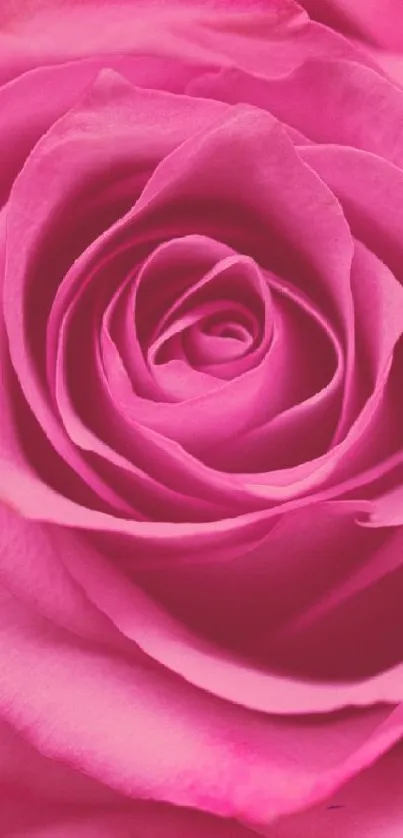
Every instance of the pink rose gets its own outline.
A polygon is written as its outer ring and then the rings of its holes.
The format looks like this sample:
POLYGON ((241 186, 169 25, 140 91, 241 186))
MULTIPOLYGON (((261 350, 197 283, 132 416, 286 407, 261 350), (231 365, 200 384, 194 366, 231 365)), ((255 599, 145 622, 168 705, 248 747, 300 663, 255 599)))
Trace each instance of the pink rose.
MULTIPOLYGON (((59 838, 320 838, 401 836, 403 764, 402 565, 403 531, 403 238, 403 92, 363 40, 329 16, 348 4, 323 3, 324 26, 291 0, 200 3, 73 0, 21 3, 3 2, 0 12, 0 146, 1 324, 0 617, 1 835, 59 838)), ((372 3, 365 33, 378 24, 380 3, 372 3)), ((350 20, 361 26, 364 5, 355 0, 350 20)), ((395 23, 403 25, 403 12, 396 4, 395 23)))

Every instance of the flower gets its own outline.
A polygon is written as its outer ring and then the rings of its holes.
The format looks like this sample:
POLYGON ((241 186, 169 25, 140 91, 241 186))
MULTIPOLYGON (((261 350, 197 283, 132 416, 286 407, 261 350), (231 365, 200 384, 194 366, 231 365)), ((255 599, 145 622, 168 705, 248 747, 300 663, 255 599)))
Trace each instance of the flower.
POLYGON ((403 197, 402 144, 403 93, 383 62, 361 41, 316 22, 293 1, 197 4, 105 2, 64 2, 58 9, 49 1, 3 6, 0 51, 0 243, 2 286, 0 341, 2 438, 0 443, 1 557, 0 710, 4 744, 2 835, 130 836, 242 838, 258 833, 275 838, 342 833, 351 838, 377 828, 379 836, 399 828, 402 714, 402 363, 403 302, 400 209, 403 197))

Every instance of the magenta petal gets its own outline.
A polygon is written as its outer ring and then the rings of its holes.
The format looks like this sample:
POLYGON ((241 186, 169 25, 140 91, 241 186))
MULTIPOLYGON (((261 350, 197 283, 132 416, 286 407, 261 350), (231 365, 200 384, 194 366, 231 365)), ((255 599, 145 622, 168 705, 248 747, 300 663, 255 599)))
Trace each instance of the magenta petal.
MULTIPOLYGON (((178 590, 173 597, 168 594, 172 583, 166 582, 166 592, 154 577, 155 567, 149 561, 137 574, 133 562, 127 561, 116 567, 121 550, 114 550, 114 567, 87 545, 81 545, 73 538, 57 539, 69 570, 100 610, 106 614, 125 636, 132 640, 154 659, 181 675, 188 681, 216 695, 247 707, 270 713, 291 713, 331 711, 348 705, 367 706, 379 700, 393 701, 401 698, 400 678, 402 666, 359 680, 339 681, 336 693, 332 681, 304 680, 270 671, 270 657, 264 670, 246 662, 235 652, 227 651, 218 641, 218 632, 213 642, 203 639, 203 624, 196 625, 196 631, 187 628, 186 610, 191 610, 192 599, 202 598, 204 587, 217 588, 222 584, 227 591, 235 590, 235 579, 224 580, 232 565, 242 587, 242 568, 247 567, 249 560, 261 582, 256 613, 250 613, 250 630, 255 620, 254 636, 261 649, 262 640, 257 629, 262 620, 265 588, 273 590, 280 609, 282 603, 285 611, 306 610, 317 592, 327 588, 329 581, 324 580, 313 556, 312 571, 318 578, 304 588, 302 584, 303 576, 298 566, 304 546, 313 541, 320 558, 333 541, 329 572, 335 584, 368 555, 369 536, 361 529, 331 508, 327 509, 307 510, 284 521, 261 546, 238 559, 232 554, 232 564, 208 568, 172 567, 171 578, 178 580, 178 590), (263 572, 258 568, 272 552, 274 567, 279 565, 281 557, 287 556, 290 567, 288 585, 290 596, 284 598, 284 568, 279 579, 269 568, 263 572), (124 576, 123 569, 129 572, 151 592, 150 596, 124 576), (337 564, 338 549, 347 551, 342 566, 337 564), (168 603, 169 611, 157 602, 161 600, 168 603), (182 608, 177 606, 182 596, 182 608), (187 590, 189 598, 185 604, 187 590)), ((221 635, 231 633, 230 619, 236 632, 239 619, 234 602, 234 612, 229 611, 227 625, 221 625, 221 635)), ((272 614, 262 624, 270 629, 270 618, 276 620, 276 613, 272 614)), ((251 586, 245 579, 245 599, 251 586)), ((213 594, 208 608, 214 609, 213 594)), ((163 580, 168 572, 162 568, 163 580)), ((244 638, 243 651, 248 646, 244 638)), ((200 607, 195 602, 194 611, 200 607)))
POLYGON ((7 720, 29 732, 29 738, 44 755, 62 761, 128 795, 196 807, 204 811, 264 824, 281 814, 297 810, 328 796, 335 788, 376 759, 398 739, 403 729, 401 709, 383 708, 347 714, 342 721, 329 717, 325 723, 308 718, 280 720, 252 713, 217 700, 180 682, 165 671, 152 669, 133 654, 130 663, 110 655, 90 654, 72 643, 63 644, 63 638, 41 621, 30 619, 14 601, 2 596, 2 644, 17 651, 6 677, 1 676, 0 697, 3 714, 7 720), (28 663, 31 667, 30 702, 25 701, 23 688, 28 663), (66 678, 67 671, 75 671, 74 686, 70 691, 66 678))
MULTIPOLYGON (((11 194, 0 215, 0 272, 4 284, 0 331, 0 354, 5 387, 0 388, 0 660, 0 729, 2 735, 0 833, 55 838, 115 838, 140 832, 142 838, 244 838, 257 834, 293 838, 332 834, 337 794, 346 793, 343 833, 358 838, 354 810, 362 827, 394 836, 402 809, 394 788, 402 773, 398 742, 403 736, 401 637, 403 414, 401 408, 402 331, 401 148, 402 95, 350 41, 311 21, 294 0, 274 0, 265 11, 257 0, 211 0, 211 4, 142 0, 137 13, 123 0, 106 1, 101 27, 96 0, 29 3, 29 12, 6 0, 0 24, 0 78, 29 71, 0 90, 0 202, 11 194), (376 802, 377 761, 385 770, 376 802), (363 811, 365 793, 371 793, 371 820, 363 811), (99 64, 111 63, 92 83, 99 64)), ((367 37, 375 37, 377 14, 333 0, 367 37)), ((387 42, 392 30, 380 22, 379 42, 387 42)))
POLYGON ((188 838, 190 829, 192 838, 249 838, 249 829, 234 822, 212 816, 193 810, 189 810, 153 802, 136 801, 112 791, 109 787, 58 761, 45 757, 29 743, 25 734, 19 734, 2 720, 0 724, 1 741, 0 770, 1 795, 0 828, 3 836, 14 835, 32 838, 118 838, 133 838, 133 834, 141 826, 143 838, 188 838))
POLYGON ((70 828, 84 816, 87 821, 100 812, 105 814, 108 810, 127 805, 125 799, 105 786, 67 766, 44 757, 29 742, 24 734, 19 735, 14 728, 2 720, 0 724, 1 743, 0 768, 1 799, 0 822, 1 833, 5 836, 12 835, 25 836, 50 835, 52 829, 63 828, 67 831, 67 824, 70 828), (23 799, 25 806, 20 806, 23 799))
POLYGON ((344 33, 365 39, 369 42, 391 50, 400 51, 403 47, 403 36, 401 30, 401 5, 399 0, 385 0, 384 4, 380 5, 378 0, 327 0, 300 0, 300 4, 305 8, 313 18, 339 30, 344 33))
POLYGON ((119 807, 98 807, 91 811, 82 808, 76 816, 70 809, 61 807, 55 811, 49 813, 48 825, 35 827, 31 830, 14 834, 26 838, 132 838, 141 829, 141 838, 190 838, 228 838, 256 838, 255 831, 234 821, 184 808, 153 803, 146 804, 141 802, 128 804, 124 797, 119 807))
POLYGON ((332 643, 332 660, 338 658, 345 670, 352 662, 355 673, 358 667, 387 668, 401 657, 400 641, 401 621, 399 603, 403 581, 401 555, 403 542, 401 531, 390 530, 386 537, 369 537, 372 548, 367 556, 351 569, 339 582, 329 586, 325 594, 317 598, 316 602, 283 627, 281 634, 274 638, 274 643, 295 639, 296 647, 305 648, 304 661, 311 641, 318 651, 317 639, 320 635, 324 647, 332 643), (375 613, 380 606, 385 618, 380 625, 375 613), (355 627, 353 644, 351 637, 352 622, 355 627))
POLYGON ((266 829, 256 826, 256 834, 271 838, 323 838, 339 838, 340 834, 348 838, 361 838, 366 835, 376 838, 400 838, 403 813, 401 791, 403 779, 403 752, 401 744, 381 759, 376 764, 342 786, 326 802, 293 816, 285 818, 266 829))
POLYGON ((212 98, 231 103, 247 102, 269 112, 304 136, 316 143, 330 143, 373 152, 396 164, 402 164, 403 158, 400 142, 400 126, 403 116, 403 94, 397 86, 377 72, 356 62, 319 59, 315 56, 282 79, 268 79, 243 72, 239 69, 226 69, 194 78, 189 84, 187 90, 193 95, 212 98), (386 115, 374 126, 373 116, 375 112, 386 115))
POLYGON ((169 318, 169 313, 175 311, 180 301, 192 292, 193 285, 201 281, 203 276, 211 271, 217 262, 235 254, 230 247, 207 236, 190 235, 177 238, 170 238, 155 247, 141 265, 136 276, 117 298, 107 317, 108 327, 130 377, 132 388, 137 394, 157 401, 163 397, 154 379, 146 355, 154 337, 158 336, 162 326, 169 318))
POLYGON ((194 3, 190 6, 184 2, 162 3, 142 2, 141 13, 133 27, 133 9, 126 0, 117 0, 104 6, 103 25, 99 27, 99 5, 92 0, 79 8, 73 0, 69 0, 56 10, 48 0, 34 9, 11 6, 7 0, 6 18, 13 30, 2 26, 0 34, 0 78, 5 80, 38 65, 57 64, 94 55, 102 58, 125 54, 131 56, 151 56, 178 58, 183 62, 209 67, 235 65, 257 72, 261 71, 277 76, 300 64, 315 50, 321 55, 366 60, 365 54, 335 33, 313 23, 294 0, 276 0, 267 10, 258 2, 231 2, 229 7, 219 2, 215 4, 194 3))
POLYGON ((0 509, 1 557, 0 581, 3 585, 26 604, 29 608, 33 607, 49 619, 81 636, 103 640, 116 637, 111 629, 110 623, 85 595, 81 587, 70 573, 58 552, 50 529, 45 526, 33 524, 1 504, 0 509))
POLYGON ((403 172, 397 167, 381 157, 352 148, 344 148, 334 145, 318 147, 300 148, 299 153, 327 184, 340 202, 352 232, 354 236, 365 244, 370 251, 380 258, 399 280, 403 284, 402 258, 403 252, 399 219, 399 210, 403 197, 403 172), (354 171, 353 182, 351 176, 354 171))
MULTIPOLYGON (((93 83, 100 71, 105 68, 105 60, 98 57, 51 67, 39 67, 0 88, 0 149, 3 163, 0 175, 0 206, 7 197, 14 179, 18 174, 34 145, 52 125, 80 100, 89 85, 93 83), (24 108, 19 107, 24 101, 24 108)), ((108 56, 107 66, 134 84, 143 87, 183 92, 189 81, 198 69, 168 58, 162 60, 157 57, 127 56, 108 56)))
MULTIPOLYGON (((166 108, 177 108, 177 99, 166 94, 136 91, 117 75, 106 71, 93 87, 82 105, 62 119, 40 142, 14 185, 8 208, 7 261, 11 287, 5 279, 5 308, 11 354, 18 377, 30 405, 55 447, 85 481, 107 504, 119 505, 118 496, 69 443, 55 416, 42 378, 43 372, 37 368, 38 341, 41 329, 45 330, 51 288, 45 268, 41 276, 46 276, 46 284, 36 274, 37 244, 48 230, 51 223, 67 196, 79 194, 85 180, 86 186, 91 172, 96 181, 106 163, 110 164, 108 108, 112 109, 114 129, 120 141, 115 144, 116 165, 120 166, 131 157, 133 135, 146 131, 146 123, 141 127, 139 99, 157 99, 161 107, 161 121, 166 124, 166 108), (48 190, 49 174, 55 165, 59 176, 51 178, 52 190, 48 190), (20 313, 15 305, 15 295, 18 284, 20 313), (87 135, 80 128, 83 117, 87 122, 87 135), (22 233, 25 245, 23 252, 17 243, 22 233), (34 307, 28 302, 32 293, 36 295, 34 307), (117 100, 121 106, 119 123, 116 108, 117 100), (98 137, 95 151, 92 131, 98 137), (35 313, 34 323, 26 311, 35 313), (35 340, 35 352, 30 351, 35 340)), ((186 130, 183 107, 180 119, 168 120, 172 127, 164 136, 159 134, 154 154, 163 154, 195 128, 194 111, 200 112, 201 124, 205 125, 206 107, 186 99, 192 114, 186 130)), ((71 228, 72 220, 70 215, 67 220, 71 228)), ((216 107, 212 105, 213 115, 217 113, 216 107)), ((55 270, 59 256, 55 254, 55 270)), ((147 142, 147 156, 151 148, 147 142)), ((50 352, 48 361, 53 360, 50 352)))

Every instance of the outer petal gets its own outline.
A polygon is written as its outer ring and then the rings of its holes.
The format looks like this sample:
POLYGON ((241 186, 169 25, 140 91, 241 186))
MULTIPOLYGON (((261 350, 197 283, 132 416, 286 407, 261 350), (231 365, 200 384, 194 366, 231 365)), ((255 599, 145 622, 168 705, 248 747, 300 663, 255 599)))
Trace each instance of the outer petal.
MULTIPOLYGON (((189 573, 173 568, 171 574, 177 581, 178 591, 172 602, 168 580, 162 598, 152 574, 139 574, 138 585, 143 582, 150 595, 127 578, 128 568, 121 559, 122 543, 116 542, 110 561, 105 560, 91 548, 88 542, 60 528, 50 528, 22 520, 10 512, 4 515, 6 525, 8 514, 13 522, 9 543, 4 536, 1 572, 2 583, 28 606, 90 642, 97 641, 102 648, 114 653, 140 648, 153 659, 193 684, 219 697, 261 712, 284 714, 295 714, 332 712, 345 707, 368 707, 378 702, 396 703, 402 699, 402 668, 398 666, 370 677, 358 679, 350 674, 350 681, 330 680, 316 681, 270 671, 270 654, 266 651, 264 671, 225 648, 234 646, 222 637, 237 620, 242 621, 236 580, 229 578, 225 566, 216 573, 200 570, 192 575, 189 561, 189 573), (189 604, 197 598, 197 588, 205 602, 208 585, 216 590, 224 586, 238 602, 222 614, 221 637, 212 642, 203 638, 203 623, 189 623, 179 592, 189 590, 189 604), (107 615, 113 625, 101 619, 101 614, 107 615), (55 587, 54 596, 51 586, 46 583, 51 578, 55 587), (157 604, 158 597, 165 605, 157 604)), ((290 579, 287 583, 283 571, 278 580, 278 599, 285 607, 284 584, 288 584, 293 594, 284 627, 289 637, 295 624, 295 614, 306 614, 305 622, 313 621, 359 591, 395 569, 398 555, 377 555, 368 572, 348 579, 349 553, 345 547, 348 537, 359 557, 363 557, 362 542, 367 536, 358 528, 359 541, 350 523, 339 516, 332 519, 330 510, 321 529, 326 531, 327 522, 331 533, 342 531, 345 537, 338 536, 330 565, 330 578, 338 588, 339 597, 336 601, 325 599, 330 582, 324 586, 320 571, 320 560, 331 537, 325 534, 315 540, 314 553, 319 559, 311 560, 310 571, 316 581, 301 599, 297 597, 303 574, 297 575, 301 552, 310 539, 309 513, 304 525, 300 513, 294 523, 292 513, 276 537, 254 555, 247 555, 245 561, 232 562, 241 586, 240 575, 249 558, 253 565, 253 577, 245 583, 246 615, 251 613, 251 590, 260 584, 262 593, 256 606, 257 619, 253 628, 260 653, 267 647, 272 655, 275 642, 270 645, 270 634, 273 630, 273 614, 263 618, 264 592, 270 590, 270 572, 264 566, 269 556, 278 572, 282 551, 288 554, 290 579), (347 553, 346 568, 335 568, 338 551, 347 553), (320 597, 317 607, 309 605, 320 597)), ((206 605, 215 620, 217 607, 213 598, 206 605)), ((327 654, 334 654, 325 636, 323 642, 327 654)), ((200 614, 200 601, 193 609, 200 614)))
POLYGON ((361 56, 363 62, 370 61, 352 45, 332 31, 311 22, 294 0, 278 0, 268 3, 243 1, 187 4, 183 2, 163 3, 158 1, 133 4, 130 0, 115 0, 102 6, 102 21, 99 16, 99 3, 94 1, 82 3, 65 0, 62 5, 51 0, 35 0, 23 5, 7 0, 0 9, 0 80, 9 79, 32 67, 91 56, 133 54, 168 56, 212 66, 234 65, 275 75, 300 64, 311 52, 336 56, 361 56))
POLYGON ((79 816, 73 817, 67 811, 64 817, 55 815, 50 824, 27 831, 12 833, 17 838, 254 838, 255 831, 234 821, 207 815, 194 810, 158 804, 147 804, 139 803, 128 806, 124 803, 114 809, 99 809, 89 813, 85 811, 79 816))
MULTIPOLYGON (((403 249, 399 219, 400 215, 399 209, 403 198, 403 171, 380 156, 354 148, 343 148, 332 144, 324 146, 299 149, 299 153, 328 185, 331 190, 339 199, 353 235, 360 240, 388 266, 403 285, 403 249)), ((395 140, 396 147, 401 143, 397 134, 395 140)))
POLYGON ((313 18, 344 33, 360 37, 374 44, 394 50, 403 49, 403 10, 400 0, 299 0, 301 6, 305 8, 313 18))
POLYGON ((119 638, 111 623, 85 596, 81 587, 70 574, 58 551, 57 543, 52 537, 51 528, 33 525, 0 503, 0 583, 26 604, 59 625, 66 627, 77 635, 103 643, 121 645, 119 638))
POLYGON ((357 62, 331 60, 315 55, 301 66, 281 78, 269 79, 261 75, 248 73, 239 68, 226 68, 195 77, 188 83, 187 92, 193 95, 217 99, 231 103, 248 102, 268 111, 314 143, 332 143, 364 150, 375 153, 398 165, 402 165, 403 157, 400 140, 403 109, 403 94, 400 88, 374 70, 357 62), (374 125, 375 112, 382 118, 374 125))
POLYGON ((150 802, 133 801, 117 793, 79 772, 56 761, 44 757, 22 736, 4 722, 0 721, 1 748, 0 753, 0 830, 2 838, 13 836, 45 838, 138 838, 199 838, 247 838, 250 834, 249 829, 234 822, 186 809, 150 802))
POLYGON ((402 787, 403 783, 403 747, 398 746, 371 768, 342 787, 325 803, 293 816, 282 819, 266 831, 257 828, 258 834, 264 835, 268 838, 331 838, 368 838, 401 838, 403 817, 402 787))
POLYGON ((183 92, 187 83, 198 71, 197 66, 166 57, 133 55, 129 56, 116 55, 89 59, 53 66, 42 66, 0 87, 0 151, 2 162, 0 174, 0 205, 6 198, 15 178, 32 148, 38 140, 58 118, 78 102, 86 89, 105 66, 118 72, 138 87, 161 89, 166 91, 183 92))
POLYGON ((208 696, 133 654, 129 661, 74 642, 68 634, 50 628, 48 622, 31 619, 26 609, 4 594, 1 604, 1 654, 8 664, 0 674, 0 707, 5 719, 20 729, 41 752, 95 778, 130 797, 151 799, 195 808, 218 815, 266 825, 281 814, 290 813, 327 797, 342 783, 371 764, 401 737, 403 730, 402 708, 385 707, 337 716, 281 720, 247 711, 208 696), (24 700, 29 678, 29 701, 24 700))
POLYGON ((32 745, 1 718, 0 723, 0 834, 6 838, 10 834, 27 835, 32 829, 66 819, 74 821, 95 812, 106 812, 118 806, 127 807, 127 800, 101 784, 66 766, 48 759, 40 754, 32 745))

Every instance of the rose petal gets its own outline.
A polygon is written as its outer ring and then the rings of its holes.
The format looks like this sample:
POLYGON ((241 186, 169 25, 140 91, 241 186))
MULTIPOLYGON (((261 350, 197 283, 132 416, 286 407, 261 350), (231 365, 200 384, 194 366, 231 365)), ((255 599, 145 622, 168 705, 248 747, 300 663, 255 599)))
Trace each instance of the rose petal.
POLYGON ((375 765, 344 785, 324 803, 299 814, 282 819, 267 830, 256 827, 257 834, 273 838, 316 838, 323 836, 330 838, 339 838, 340 834, 348 838, 361 838, 363 834, 376 838, 400 838, 403 813, 401 791, 403 776, 403 755, 402 746, 397 746, 394 750, 378 761, 375 765))
POLYGON ((270 79, 246 73, 238 68, 224 69, 195 78, 188 83, 187 92, 192 95, 213 98, 231 103, 247 102, 270 112, 287 125, 291 126, 316 143, 330 143, 349 146, 375 153, 399 165, 403 162, 400 134, 403 115, 403 95, 400 89, 377 72, 357 62, 328 60, 315 56, 282 79, 270 79), (373 123, 374 112, 380 117, 375 129, 373 123))
POLYGON ((284 649, 288 650, 287 660, 303 659, 305 666, 309 667, 309 661, 323 659, 323 648, 327 649, 331 659, 330 666, 334 671, 339 665, 344 674, 350 668, 356 678, 359 671, 375 672, 380 669, 387 669, 400 661, 402 624, 400 604, 403 585, 402 546, 402 534, 392 530, 379 544, 374 537, 372 549, 364 560, 353 566, 341 581, 329 586, 326 594, 319 597, 316 602, 286 624, 270 641, 280 660, 284 649))
POLYGON ((60 559, 56 545, 48 528, 35 525, 17 515, 5 506, 0 503, 0 550, 1 556, 0 575, 1 583, 16 596, 54 622, 65 627, 81 636, 95 638, 99 641, 120 642, 110 622, 99 612, 85 595, 81 587, 69 573, 66 565, 60 559))
POLYGON ((365 244, 370 251, 377 255, 399 280, 403 284, 402 260, 403 256, 400 222, 400 208, 403 196, 403 172, 385 159, 358 149, 330 145, 325 147, 300 148, 299 153, 327 184, 340 202, 350 227, 354 236, 365 244), (355 175, 352 184, 351 172, 355 175))
POLYGON ((2 596, 2 642, 8 650, 11 644, 16 653, 1 680, 0 700, 5 718, 25 730, 29 738, 44 755, 64 762, 131 796, 158 799, 248 821, 266 823, 278 816, 318 801, 374 760, 394 743, 403 731, 402 710, 378 709, 337 719, 291 721, 259 716, 215 700, 184 685, 167 673, 125 662, 78 648, 38 621, 30 620, 14 601, 2 596), (23 697, 28 661, 31 675, 29 705, 23 697), (70 691, 65 674, 74 670, 74 690, 70 691))
POLYGON ((381 6, 377 0, 328 0, 299 0, 301 6, 305 8, 313 18, 344 33, 361 37, 368 41, 393 50, 399 50, 403 48, 403 39, 400 26, 401 20, 401 5, 399 0, 386 0, 381 6))
POLYGON ((299 64, 314 51, 326 55, 357 57, 370 61, 360 50, 335 33, 311 22, 298 4, 290 0, 278 0, 266 10, 252 4, 247 7, 249 13, 245 14, 245 4, 206 10, 205 4, 191 5, 175 2, 168 8, 165 4, 143 3, 134 27, 132 5, 122 0, 105 5, 102 28, 98 26, 98 6, 96 2, 87 2, 79 7, 70 0, 56 11, 50 1, 26 9, 17 9, 8 2, 2 8, 0 61, 1 77, 3 81, 35 66, 63 62, 92 55, 112 56, 118 53, 179 57, 181 61, 216 66, 235 64, 244 68, 279 75, 299 64))
MULTIPOLYGON (((0 146, 2 162, 0 177, 0 205, 6 199, 14 181, 34 145, 53 124, 80 100, 88 87, 105 67, 105 58, 91 58, 58 66, 37 68, 0 88, 0 146), (24 108, 19 107, 24 101, 24 108)), ((148 56, 108 56, 107 66, 134 84, 141 87, 167 90, 181 93, 198 69, 177 60, 148 56)))
POLYGON ((144 804, 140 802, 129 807, 123 803, 116 811, 97 809, 92 813, 82 812, 76 817, 71 817, 71 810, 55 812, 49 826, 43 826, 27 831, 12 833, 21 838, 133 838, 140 828, 142 838, 189 838, 190 834, 194 838, 253 838, 256 832, 233 821, 178 807, 158 804, 144 804), (127 812, 121 811, 127 808, 127 812))
MULTIPOLYGON (((13 238, 22 229, 26 248, 20 265, 21 293, 18 299, 24 308, 25 288, 31 276, 28 265, 30 258, 28 228, 31 234, 31 247, 35 250, 42 224, 48 224, 60 201, 64 202, 76 180, 85 175, 88 179, 91 164, 94 176, 99 173, 99 167, 110 158, 109 144, 106 140, 111 129, 107 117, 108 107, 113 109, 114 121, 116 125, 117 101, 121 103, 121 121, 123 155, 132 154, 132 142, 128 150, 128 140, 132 131, 140 131, 140 109, 136 91, 118 77, 105 73, 83 105, 55 126, 54 131, 37 146, 36 156, 31 156, 27 168, 16 181, 8 208, 8 227, 7 266, 13 276, 11 291, 11 309, 14 309, 17 277, 16 252, 13 238), (60 161, 61 148, 65 149, 67 159, 74 164, 74 180, 71 184, 72 172, 67 165, 58 167, 61 183, 52 177, 53 193, 41 188, 40 178, 49 183, 49 166, 53 167, 52 155, 56 155, 60 161), (80 126, 83 119, 87 119, 87 147, 83 141, 80 126), (78 131, 79 140, 81 171, 75 153, 75 140, 78 131), (97 135, 99 158, 95 153, 92 130, 97 135), (40 195, 47 195, 40 208, 38 201, 40 195), (99 119, 99 111, 103 116, 104 134, 99 119), (24 206, 28 211, 27 217, 22 210, 24 206)), ((77 456, 77 450, 68 446, 68 440, 58 427, 32 364, 34 359, 31 347, 23 346, 28 338, 20 333, 21 323, 11 326, 11 346, 22 340, 16 353, 21 352, 21 364, 17 363, 19 375, 24 377, 26 394, 46 427, 53 443, 93 488, 108 502, 119 506, 119 500, 108 484, 77 456)), ((147 101, 145 109, 148 115, 148 97, 157 99, 161 107, 160 116, 163 124, 172 126, 164 135, 157 131, 157 147, 151 155, 163 149, 166 142, 169 150, 185 133, 184 111, 180 107, 181 119, 166 119, 166 107, 177 107, 177 98, 158 94, 139 93, 140 98, 144 95, 147 101)), ((200 114, 201 124, 206 125, 206 109, 187 99, 190 108, 188 130, 195 130, 194 107, 200 114)), ((46 296, 49 292, 49 283, 47 279, 41 314, 45 320, 48 306, 46 296)), ((35 281, 36 313, 38 309, 38 296, 41 292, 39 284, 35 281)), ((122 147, 116 145, 117 160, 122 152, 122 147)), ((37 340, 39 323, 36 319, 35 326, 37 340)), ((152 150, 147 140, 147 155, 152 150)), ((5 300, 5 310, 9 306, 5 300)))
POLYGON ((204 460, 229 472, 266 472, 291 466, 312 459, 328 449, 340 416, 344 381, 344 359, 339 337, 330 324, 302 294, 282 281, 268 278, 275 302, 276 332, 268 359, 266 382, 270 408, 265 415, 266 420, 257 424, 238 439, 231 431, 218 448, 204 455, 204 460))
MULTIPOLYGON (((100 610, 106 614, 125 636, 131 639, 155 659, 191 682, 217 695, 260 711, 282 713, 321 712, 348 706, 367 706, 376 701, 401 699, 401 666, 361 680, 348 674, 349 680, 339 678, 337 692, 331 680, 302 680, 272 670, 273 648, 270 644, 270 630, 283 618, 308 609, 314 598, 353 571, 359 561, 365 561, 374 538, 352 523, 351 514, 330 510, 307 510, 285 519, 261 548, 238 559, 233 555, 231 566, 203 571, 202 567, 194 573, 172 569, 172 579, 179 581, 176 596, 169 598, 170 584, 162 591, 164 573, 159 586, 157 576, 153 579, 152 569, 137 573, 134 561, 125 561, 118 541, 107 560, 94 551, 88 543, 79 542, 70 535, 53 530, 60 556, 69 570, 100 610), (212 641, 203 637, 206 619, 197 621, 197 610, 202 608, 204 586, 219 590, 220 584, 236 593, 236 579, 226 579, 232 568, 242 586, 242 568, 248 567, 248 560, 258 577, 243 583, 246 598, 260 578, 261 585, 255 611, 249 621, 258 656, 259 667, 222 647, 220 642, 232 632, 232 640, 237 619, 242 620, 228 605, 229 621, 225 621, 225 612, 223 608, 220 630, 212 641), (315 548, 312 560, 312 582, 302 587, 301 553, 310 542, 315 548), (279 607, 270 614, 264 612, 264 590, 276 592, 279 607), (189 622, 187 613, 199 595, 200 605, 194 604, 195 613, 189 622), (186 590, 188 594, 187 610, 180 606, 180 600, 186 597, 186 590), (288 566, 280 568, 280 560, 286 554, 288 558, 288 566), (151 596, 134 583, 136 576, 151 596), (328 556, 328 565, 323 570, 323 554, 328 556), (341 550, 347 553, 342 563, 339 558, 341 550), (270 566, 265 568, 268 554, 272 556, 270 566), (169 604, 170 612, 157 601, 169 604), (186 622, 197 629, 187 629, 186 622), (192 574, 195 580, 192 594, 192 574)), ((237 644, 241 652, 250 651, 245 643, 237 644)), ((214 599, 212 595, 207 608, 214 613, 214 599)), ((281 660, 275 659, 277 671, 281 660)))
POLYGON ((192 286, 220 260, 234 255, 234 251, 223 243, 206 236, 190 235, 176 239, 172 238, 155 247, 142 264, 134 281, 130 280, 115 297, 110 308, 106 314, 106 322, 131 381, 130 392, 134 391, 141 395, 157 400, 161 397, 144 356, 142 346, 150 340, 159 323, 164 322, 169 312, 183 295, 191 292, 192 286), (170 282, 165 281, 165 273, 169 272, 170 282))
POLYGON ((72 823, 80 821, 84 813, 108 812, 113 807, 127 807, 127 801, 107 787, 60 763, 43 757, 27 740, 23 735, 19 734, 2 720, 0 721, 1 741, 0 773, 1 793, 0 828, 3 835, 31 835, 31 828, 36 835, 35 826, 49 830, 60 820, 72 823), (25 806, 20 806, 23 799, 25 806))
POLYGON ((19 735, 12 727, 0 721, 1 741, 0 777, 2 792, 2 804, 0 814, 0 827, 3 835, 40 836, 71 838, 117 838, 133 838, 133 830, 142 829, 142 838, 160 836, 164 838, 188 838, 189 832, 196 838, 241 838, 250 834, 248 829, 231 821, 215 818, 196 811, 154 803, 134 801, 117 794, 109 788, 57 761, 42 756, 27 740, 24 735, 19 735))
MULTIPOLYGON (((147 567, 136 569, 136 554, 128 555, 122 566, 136 583, 186 626, 194 636, 208 641, 224 661, 231 660, 244 675, 244 691, 254 678, 252 666, 259 667, 261 673, 281 672, 321 680, 322 684, 336 679, 338 698, 343 698, 346 680, 357 686, 360 680, 384 672, 399 663, 401 656, 401 618, 399 608, 401 593, 401 541, 384 532, 370 532, 357 525, 351 512, 333 507, 315 506, 288 513, 280 517, 269 535, 259 546, 229 563, 209 563, 153 569, 152 563, 147 567)), ((265 693, 263 679, 258 692, 262 700, 265 693)), ((244 692, 238 691, 238 701, 244 692)), ((208 677, 207 665, 203 676, 208 677)))

